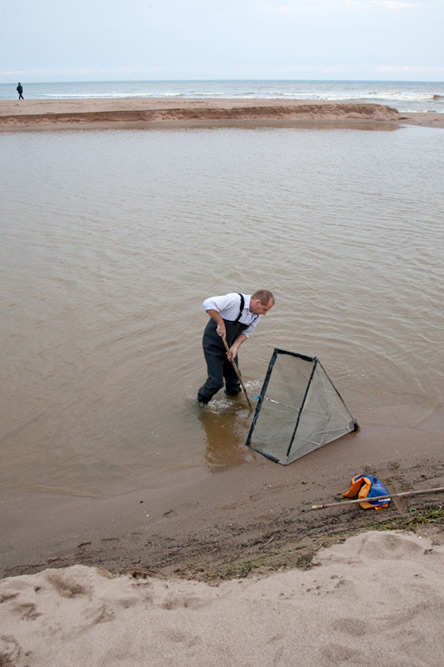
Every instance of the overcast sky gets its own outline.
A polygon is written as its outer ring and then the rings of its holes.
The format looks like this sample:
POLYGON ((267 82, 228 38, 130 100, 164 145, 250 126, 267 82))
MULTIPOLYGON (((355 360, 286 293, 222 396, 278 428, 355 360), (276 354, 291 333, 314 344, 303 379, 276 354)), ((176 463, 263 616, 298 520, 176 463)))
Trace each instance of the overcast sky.
POLYGON ((342 79, 444 81, 444 0, 3 0, 0 33, 0 74, 4 84, 9 79, 30 82, 68 81, 219 79, 342 79))

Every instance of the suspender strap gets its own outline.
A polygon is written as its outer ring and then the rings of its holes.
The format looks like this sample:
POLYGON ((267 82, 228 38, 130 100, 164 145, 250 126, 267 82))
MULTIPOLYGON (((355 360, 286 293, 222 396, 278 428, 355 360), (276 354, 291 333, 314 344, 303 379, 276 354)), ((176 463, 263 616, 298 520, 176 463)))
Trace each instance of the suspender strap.
POLYGON ((243 295, 240 293, 239 292, 240 300, 240 309, 239 314, 237 318, 234 323, 237 323, 239 320, 242 314, 244 308, 245 302, 243 295))

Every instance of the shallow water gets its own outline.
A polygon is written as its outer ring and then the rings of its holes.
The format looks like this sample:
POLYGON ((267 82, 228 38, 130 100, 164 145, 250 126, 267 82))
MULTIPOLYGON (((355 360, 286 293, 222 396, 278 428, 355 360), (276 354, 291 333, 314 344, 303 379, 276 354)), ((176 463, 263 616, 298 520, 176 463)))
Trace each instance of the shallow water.
POLYGON ((195 393, 205 377, 200 335, 207 320, 200 303, 209 295, 265 287, 275 292, 276 305, 241 351, 241 366, 250 397, 259 393, 273 347, 318 356, 357 421, 442 431, 444 426, 443 300, 444 132, 436 129, 407 127, 392 131, 257 129, 78 131, 1 134, 1 320, 2 324, 1 489, 25 487, 102 495, 116 487, 135 488, 168 470, 205 465, 212 473, 252 457, 244 443, 251 419, 243 399, 227 400, 222 393, 204 411, 195 406, 195 393))

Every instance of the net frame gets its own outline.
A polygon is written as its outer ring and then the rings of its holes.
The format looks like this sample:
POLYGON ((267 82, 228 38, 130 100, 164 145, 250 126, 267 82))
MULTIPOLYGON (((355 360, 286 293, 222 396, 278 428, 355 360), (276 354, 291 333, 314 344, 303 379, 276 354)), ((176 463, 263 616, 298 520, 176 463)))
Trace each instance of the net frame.
MULTIPOLYGON (((273 461, 286 465, 327 444, 349 433, 359 429, 358 423, 350 413, 341 395, 332 382, 318 358, 305 355, 281 349, 275 348, 269 363, 254 415, 246 441, 246 445, 273 461), (280 404, 296 413, 294 424, 285 453, 280 456, 276 456, 251 443, 259 416, 266 400, 276 403, 280 402, 266 396, 274 366, 279 355, 287 355, 312 365, 310 372, 306 374, 306 385, 300 399, 300 407, 280 404), (340 406, 341 427, 328 431, 322 430, 314 434, 323 436, 317 439, 306 439, 302 436, 302 445, 299 441, 298 453, 292 450, 297 437, 299 427, 303 424, 304 409, 307 403, 314 404, 318 399, 320 403, 325 400, 332 407, 340 406), (321 377, 320 381, 325 383, 323 387, 324 395, 313 398, 312 390, 315 385, 314 379, 321 377), (334 401, 328 400, 327 389, 334 396, 334 401)), ((327 408, 320 416, 325 420, 329 413, 327 408)))

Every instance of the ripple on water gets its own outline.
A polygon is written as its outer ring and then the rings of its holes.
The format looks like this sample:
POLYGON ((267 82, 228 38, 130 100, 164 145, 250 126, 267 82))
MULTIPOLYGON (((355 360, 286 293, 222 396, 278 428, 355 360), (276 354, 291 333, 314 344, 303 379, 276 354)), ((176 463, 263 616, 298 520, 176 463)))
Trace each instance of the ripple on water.
POLYGON ((444 199, 441 182, 444 154, 439 133, 422 128, 406 128, 392 133, 343 130, 264 130, 134 131, 3 134, 0 139, 6 159, 0 167, 4 191, 1 202, 3 226, 0 273, 5 290, 2 296, 2 363, 6 395, 0 407, 3 430, 1 446, 6 464, 0 473, 3 487, 39 484, 48 488, 102 492, 114 481, 136 485, 152 471, 199 465, 215 470, 244 461, 249 454, 243 446, 251 419, 244 405, 219 398, 203 413, 196 411, 194 396, 206 375, 199 341, 206 318, 200 304, 207 295, 267 286, 274 291, 278 302, 241 353, 241 366, 252 395, 258 394, 273 347, 318 356, 352 411, 384 408, 381 418, 389 421, 396 408, 415 405, 418 424, 439 423, 443 401, 443 235, 444 199))

